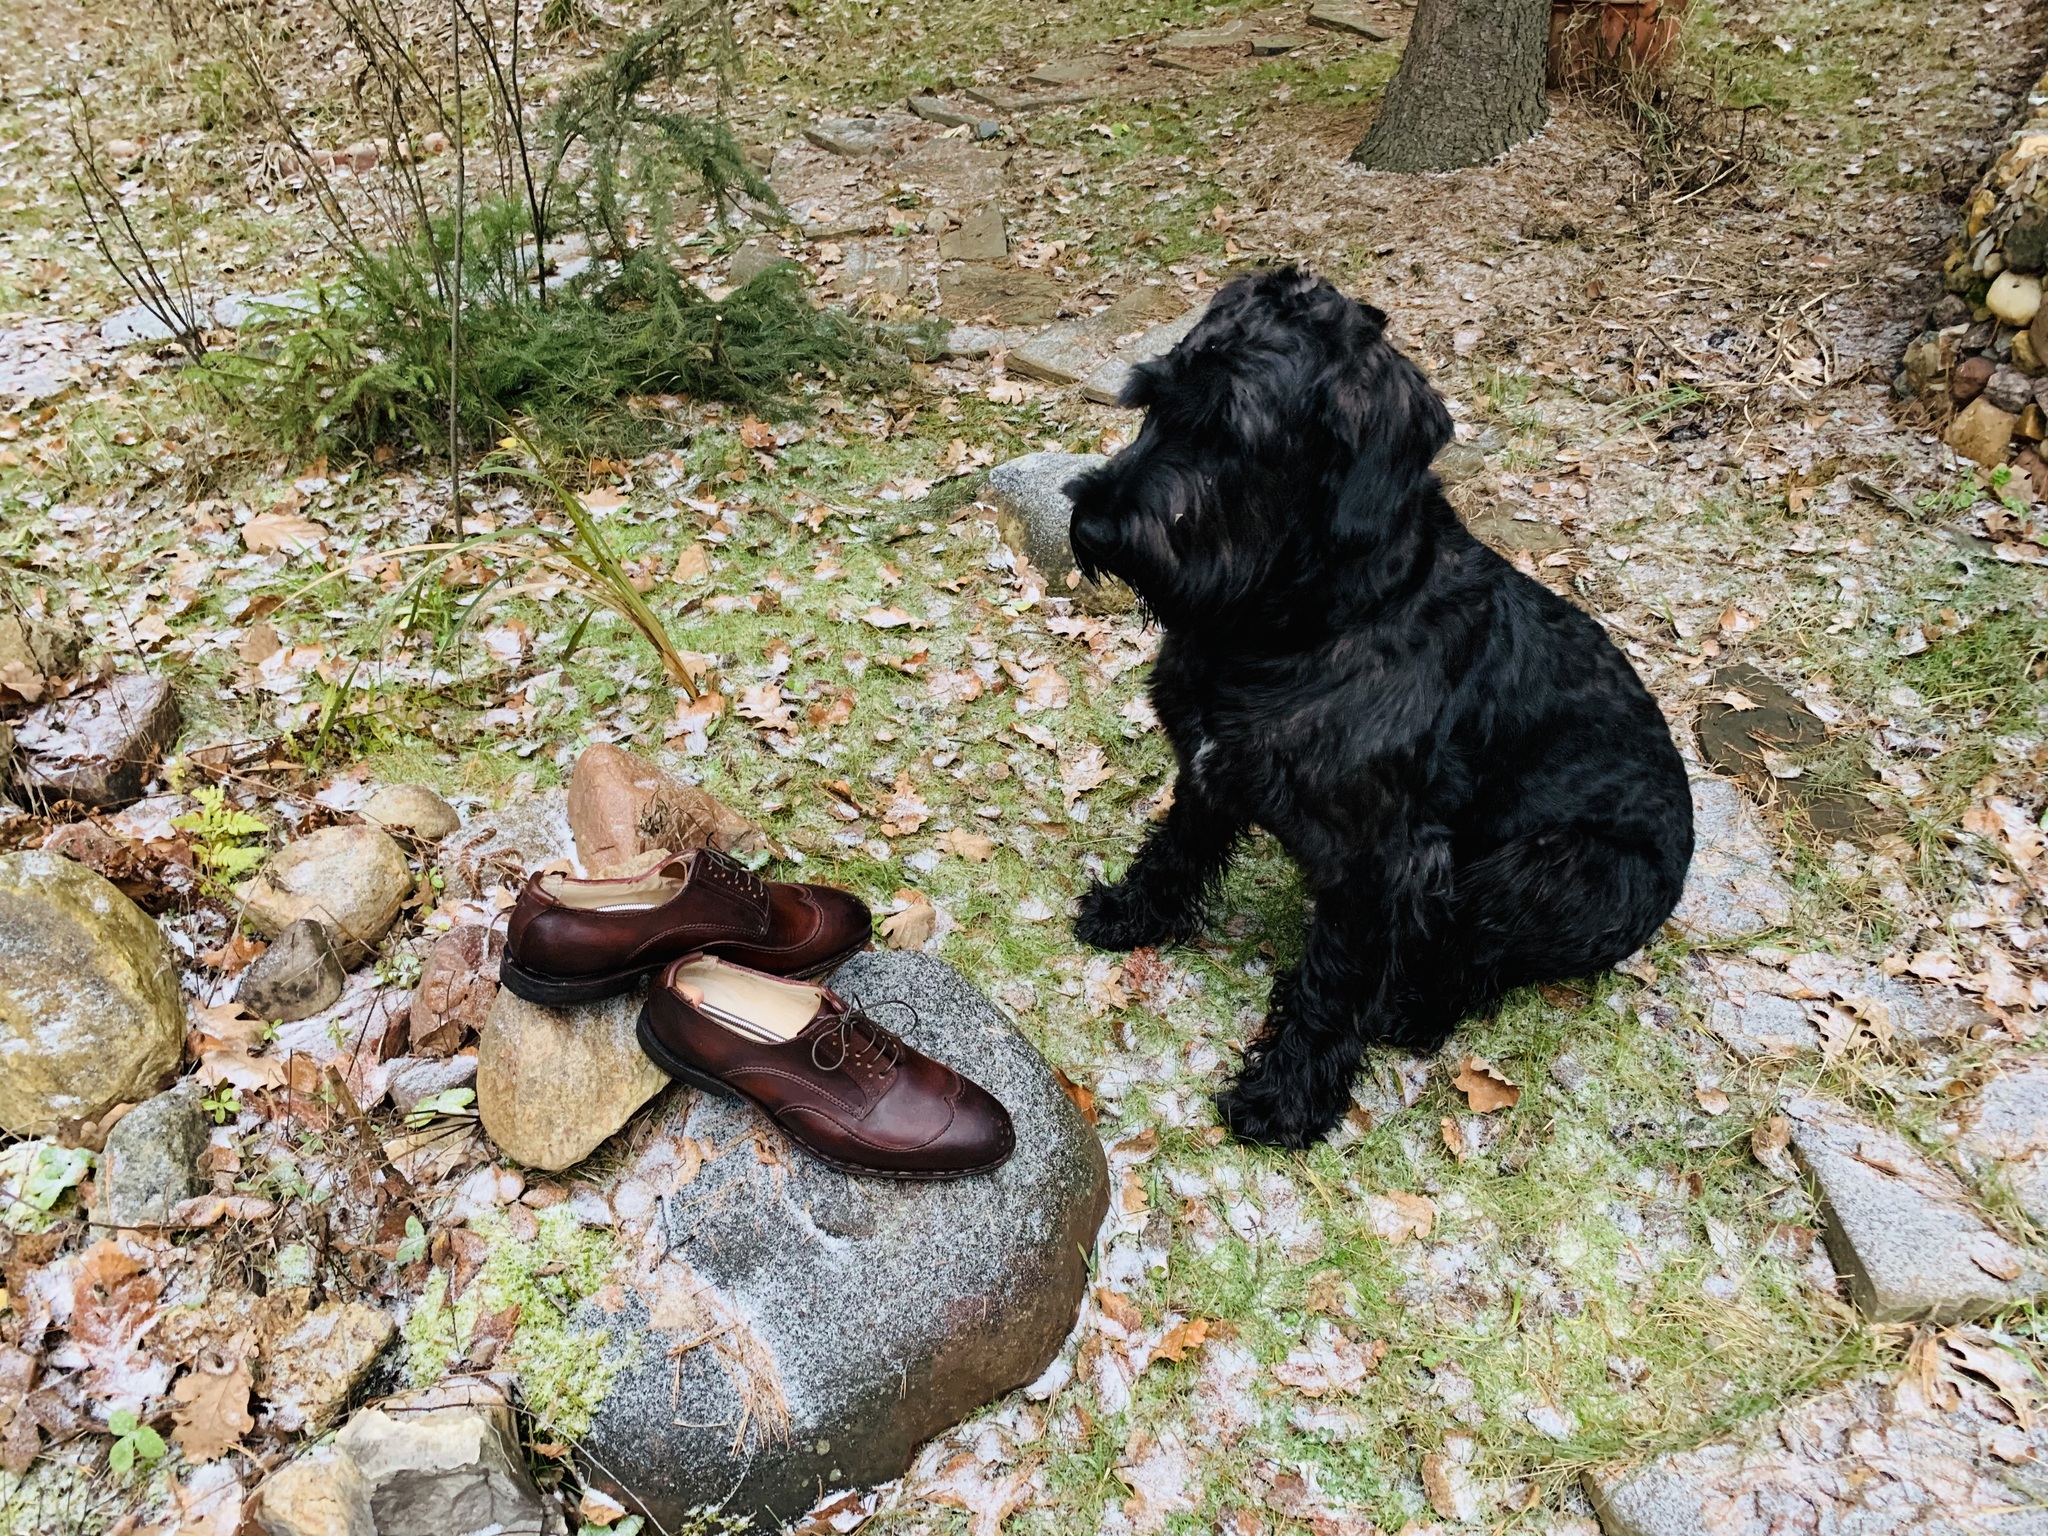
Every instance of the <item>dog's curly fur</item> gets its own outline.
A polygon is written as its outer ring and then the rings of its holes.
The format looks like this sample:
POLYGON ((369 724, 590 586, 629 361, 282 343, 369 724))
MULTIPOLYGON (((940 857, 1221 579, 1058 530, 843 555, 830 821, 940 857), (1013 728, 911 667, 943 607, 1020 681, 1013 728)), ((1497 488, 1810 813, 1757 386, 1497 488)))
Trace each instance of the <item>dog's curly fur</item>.
POLYGON ((1419 369, 1385 339, 1385 314, 1289 267, 1233 280, 1174 351, 1135 370, 1122 402, 1149 412, 1138 438, 1104 466, 1072 481, 1071 546, 1086 573, 1124 577, 1165 627, 1150 692, 1180 766, 1171 809, 1120 880, 1085 893, 1075 931, 1088 944, 1121 951, 1193 932, 1240 836, 1254 823, 1276 836, 1304 871, 1316 908, 1301 964, 1275 981, 1265 1025, 1219 1104, 1228 1126, 1246 1139, 1304 1147, 1337 1123, 1365 1048, 1376 1041, 1429 1053, 1464 1019, 1520 984, 1586 974, 1624 958, 1656 933, 1680 895, 1694 840, 1686 773, 1658 707, 1594 620, 1483 547, 1459 522, 1428 466, 1453 431, 1447 410, 1419 369))

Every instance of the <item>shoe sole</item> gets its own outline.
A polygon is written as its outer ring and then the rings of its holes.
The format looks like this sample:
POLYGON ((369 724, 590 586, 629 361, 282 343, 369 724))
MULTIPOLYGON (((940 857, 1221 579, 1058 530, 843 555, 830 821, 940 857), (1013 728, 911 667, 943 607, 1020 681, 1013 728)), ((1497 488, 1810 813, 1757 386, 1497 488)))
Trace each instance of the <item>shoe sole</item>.
MULTIPOLYGON (((596 978, 559 979, 529 972, 507 957, 500 961, 499 983, 524 1000, 546 1006, 562 1006, 600 1001, 631 992, 647 977, 667 966, 667 960, 596 978)), ((790 974, 790 979, 811 980, 824 976, 856 954, 871 948, 871 941, 863 941, 803 971, 790 974)), ((717 949, 707 949, 705 953, 716 955, 717 949)))
POLYGON ((767 1108, 742 1091, 684 1061, 669 1050, 655 1031, 647 1008, 642 1008, 635 1031, 644 1054, 664 1073, 721 1099, 748 1104, 764 1115, 808 1155, 837 1170, 853 1176, 922 1182, 940 1182, 992 1172, 1007 1162, 1015 1147, 990 1164, 958 1170, 937 1171, 887 1170, 851 1163, 817 1150, 782 1126, 767 1108))

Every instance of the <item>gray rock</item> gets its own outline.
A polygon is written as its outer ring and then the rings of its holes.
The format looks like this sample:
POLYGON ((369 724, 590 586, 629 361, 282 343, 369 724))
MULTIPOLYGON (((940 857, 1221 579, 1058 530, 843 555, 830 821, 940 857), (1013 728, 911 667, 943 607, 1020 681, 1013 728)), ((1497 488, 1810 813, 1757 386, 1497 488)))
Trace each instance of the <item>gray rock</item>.
POLYGON ((1215 49, 1228 49, 1242 52, 1248 47, 1254 29, 1248 21, 1239 20, 1217 27, 1189 30, 1173 33, 1160 40, 1158 46, 1165 49, 1197 51, 1215 49))
POLYGON ((101 341, 108 346, 115 347, 147 342, 151 343, 170 340, 178 333, 146 306, 137 301, 107 316, 101 323, 99 331, 101 341))
POLYGON ((1705 1016, 1708 1027, 1728 1048, 1745 1061, 1767 1057, 1788 1058, 1820 1047, 1822 1037, 1800 1002, 1786 995, 1783 975, 1747 959, 1712 956, 1703 959, 1700 981, 1705 997, 1705 1016))
POLYGON ((1063 488, 1074 477, 1107 461, 1100 455, 1039 451, 1007 461, 989 472, 985 494, 996 509, 999 528, 1006 542, 1044 575, 1053 595, 1070 594, 1086 612, 1122 612, 1134 606, 1135 598, 1122 583, 1099 584, 1082 577, 1075 564, 1069 539, 1072 508, 1063 488))
POLYGON ((488 1532, 496 1536, 551 1536, 561 1528, 529 1474, 508 1402, 485 1381, 460 1380, 392 1399, 354 1414, 335 1439, 338 1447, 356 1466, 367 1489, 378 1536, 444 1536, 488 1532))
POLYGON ((437 842, 456 832, 461 826, 460 817, 442 797, 430 789, 419 785, 393 785, 378 787, 360 811, 364 820, 395 834, 406 834, 426 842, 437 842))
POLYGON ((1485 452, 1475 444, 1455 441, 1446 445, 1437 455, 1431 467, 1441 483, 1448 487, 1466 482, 1485 472, 1486 467, 1485 452))
POLYGON ((929 95, 913 95, 905 102, 910 111, 921 119, 947 127, 969 126, 976 140, 985 140, 998 136, 1002 130, 999 122, 982 114, 964 111, 949 104, 943 98, 929 95))
POLYGON ((118 808, 140 799, 178 733, 182 716, 170 682, 147 674, 127 674, 109 680, 103 687, 43 705, 23 722, 17 732, 17 788, 34 805, 68 799, 100 809, 118 808))
POLYGON ((665 1255, 616 1316, 589 1308, 586 1321, 620 1334, 637 1327, 626 1362, 583 1440, 592 1478, 639 1499, 671 1530, 692 1505, 719 1503, 769 1529, 809 1508, 823 1488, 863 1487, 900 1475, 922 1441, 1005 1392, 1035 1380, 1058 1353, 1077 1312, 1109 1186, 1102 1148, 1038 1054, 993 1005, 945 964, 915 952, 858 955, 831 980, 837 990, 870 1003, 906 999, 917 1011, 877 1010, 915 1045, 976 1079, 1008 1107, 1018 1132, 1015 1155, 992 1175, 932 1184, 845 1177, 793 1148, 746 1106, 685 1091, 671 1095, 632 1164, 615 1175, 610 1194, 673 1188, 677 1137, 745 1149, 704 1164, 679 1194, 642 1202, 644 1231, 665 1255), (675 1343, 715 1336, 671 1359, 675 1343))
POLYGON ((1004 170, 1011 157, 1008 151, 980 148, 960 140, 941 137, 927 141, 894 161, 889 168, 891 176, 927 187, 939 201, 955 206, 968 206, 994 198, 1002 192, 1004 170))
POLYGON ((275 1022, 293 1022, 320 1013, 340 999, 346 982, 346 971, 332 935, 319 920, 304 918, 288 924, 243 974, 236 992, 236 1001, 253 1016, 275 1022))
POLYGON ((199 1102, 207 1091, 196 1077, 186 1077, 170 1089, 143 1102, 119 1120, 108 1135, 96 1179, 97 1199, 91 1219, 110 1226, 164 1225, 178 1203, 203 1193, 207 1184, 197 1165, 209 1142, 209 1121, 199 1102))
POLYGON ((246 920, 260 932, 277 937, 288 926, 304 918, 316 918, 330 931, 345 970, 360 966, 388 932, 414 883, 404 852, 386 832, 367 824, 326 827, 285 845, 255 878, 235 888, 246 920))
POLYGON ((1275 56, 1285 54, 1309 46, 1317 40, 1313 37, 1303 33, 1256 33, 1250 40, 1250 51, 1255 56, 1275 56))
POLYGON ((769 240, 757 237, 746 242, 734 253, 729 266, 729 281, 735 287, 743 286, 757 276, 778 266, 794 265, 792 259, 783 253, 769 240))
POLYGON ((1982 391, 1981 398, 2001 411, 2017 414, 2034 400, 2034 381, 2019 369, 2003 364, 1995 370, 1982 391))
POLYGON ((1011 344, 1011 334, 995 327, 964 325, 954 325, 949 328, 944 346, 944 356, 950 359, 980 359, 1011 344))
POLYGON ((1010 353, 1006 366, 1008 372, 1059 384, 1072 384, 1089 377, 1113 354, 1123 333, 1117 322, 1105 316, 1090 316, 1056 322, 1010 353))
POLYGON ((477 1077, 478 1057, 473 1054, 459 1054, 445 1058, 427 1057, 400 1058, 392 1062, 388 1090, 393 1107, 401 1115, 408 1115, 423 1101, 443 1092, 474 1085, 477 1077))
POLYGON ((1956 1145, 1980 1180, 1991 1175, 2003 1180, 2032 1221, 2048 1229, 2048 1065, 2024 1060, 2008 1064, 1959 1109, 1962 1133, 1956 1145))
POLYGON ((181 1059, 187 1022, 176 960, 160 928, 108 880, 72 860, 47 851, 0 854, 0 1128, 19 1136, 47 1135, 66 1119, 98 1118, 118 1102, 137 1103, 152 1096, 181 1059))
POLYGON ((354 1460, 330 1442, 315 1448, 278 1469, 258 1489, 255 1506, 257 1522, 269 1536, 377 1536, 367 1484, 354 1460))
POLYGON ((1886 1382, 1866 1379, 1753 1421, 1734 1434, 1621 1473, 1588 1472, 1584 1483, 1607 1536, 1775 1536, 1787 1530, 1847 1536, 2039 1536, 2048 1531, 2048 1434, 2038 1419, 2029 1432, 2010 1426, 2010 1413, 1973 1388, 1952 1411, 1933 1411, 1901 1403, 1902 1390, 1886 1382), (2017 1461, 2010 1465, 1986 1452, 1995 1436, 2017 1461))
POLYGON ((318 300, 305 293, 281 292, 269 294, 240 293, 224 295, 214 301, 211 308, 212 323, 220 329, 233 330, 287 322, 293 318, 318 312, 318 300))
POLYGON ((1092 402, 1109 405, 1120 404, 1122 392, 1135 366, 1167 354, 1187 336, 1206 311, 1206 304, 1192 308, 1180 317, 1151 327, 1135 340, 1124 344, 1086 376, 1082 385, 1082 396, 1092 402))
POLYGON ((1362 8, 1325 0, 1310 9, 1307 19, 1310 25, 1363 37, 1376 42, 1389 41, 1390 34, 1372 23, 1362 8))
POLYGON ((820 148, 848 158, 865 158, 875 155, 886 146, 886 133, 881 123, 871 118, 826 117, 803 130, 805 139, 820 148))
POLYGON ((635 993, 594 1003, 552 1008, 528 1002, 502 987, 496 994, 480 1036, 477 1071, 477 1107, 485 1132, 504 1153, 523 1165, 556 1172, 583 1161, 668 1083, 640 1049, 635 1030, 643 995, 635 993))
POLYGON ((1004 115, 1020 115, 1059 106, 1079 104, 1097 99, 1102 93, 1101 86, 1082 86, 1063 89, 1022 92, 998 86, 968 87, 962 92, 967 98, 1004 115))
POLYGON ((1036 68, 1025 78, 1033 84, 1056 86, 1074 85, 1095 79, 1116 69, 1120 62, 1115 56, 1099 54, 1072 59, 1051 61, 1036 68))
POLYGON ((472 817, 461 831, 443 842, 436 855, 449 894, 459 899, 474 899, 496 886, 522 884, 527 874, 557 860, 577 858, 576 844, 568 815, 567 791, 563 787, 536 793, 530 789, 511 795, 503 808, 472 817))
POLYGON ((2043 1289, 2043 1277, 2022 1252, 1990 1228, 1953 1175, 1931 1163, 1895 1132, 1873 1125, 1840 1106, 1802 1098, 1787 1103, 1794 1152, 1820 1195, 1828 1249, 1858 1308, 1874 1323, 1965 1320, 2001 1309, 2043 1289))
POLYGON ((1000 208, 990 205, 968 215, 959 228, 941 235, 938 252, 943 260, 993 261, 1007 255, 1008 245, 1003 215, 1000 208))
POLYGON ((1791 889, 1775 869, 1775 853, 1741 790, 1730 781, 1698 773, 1691 780, 1695 828, 1695 851, 1682 897, 1672 919, 1694 939, 1709 940, 1741 937, 1784 925, 1791 915, 1791 889))

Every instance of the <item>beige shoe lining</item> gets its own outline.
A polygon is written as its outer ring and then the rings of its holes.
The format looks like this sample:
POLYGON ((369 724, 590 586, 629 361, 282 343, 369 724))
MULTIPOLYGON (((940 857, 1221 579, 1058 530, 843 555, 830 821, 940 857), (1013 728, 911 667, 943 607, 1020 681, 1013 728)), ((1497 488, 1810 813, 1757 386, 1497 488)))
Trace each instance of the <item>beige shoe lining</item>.
POLYGON ((650 910, 671 901, 685 886, 685 878, 665 873, 675 862, 664 850, 650 868, 628 879, 580 880, 565 870, 549 869, 541 875, 541 890, 564 907, 585 911, 627 911, 650 910))
POLYGON ((802 1033, 816 1015, 824 995, 820 988, 739 970, 708 956, 687 963, 671 973, 671 982, 687 1000, 737 1033, 787 1042, 802 1033))

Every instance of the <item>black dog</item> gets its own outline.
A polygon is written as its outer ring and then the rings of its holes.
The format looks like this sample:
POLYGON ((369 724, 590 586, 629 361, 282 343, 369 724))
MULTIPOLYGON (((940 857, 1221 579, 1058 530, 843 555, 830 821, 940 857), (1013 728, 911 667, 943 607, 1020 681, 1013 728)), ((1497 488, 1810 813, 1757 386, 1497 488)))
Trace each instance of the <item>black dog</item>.
POLYGON ((1165 629, 1150 692, 1180 766, 1172 807, 1120 881, 1086 892, 1075 931, 1087 943, 1119 951, 1189 935, 1246 828, 1265 827, 1302 867, 1316 902, 1302 963, 1275 981, 1266 1023, 1218 1105, 1233 1131, 1254 1140, 1304 1147, 1334 1127, 1369 1043, 1433 1052, 1459 1021, 1524 983, 1587 974, 1622 959, 1653 936, 1678 901, 1693 845, 1686 772, 1655 702, 1595 621, 1485 548, 1462 526, 1428 466, 1453 431, 1447 411, 1418 368, 1384 339, 1385 315, 1290 267, 1233 280, 1171 354, 1136 369, 1122 403, 1149 411, 1138 438, 1104 466, 1072 481, 1071 545, 1084 571, 1127 579, 1165 629))

